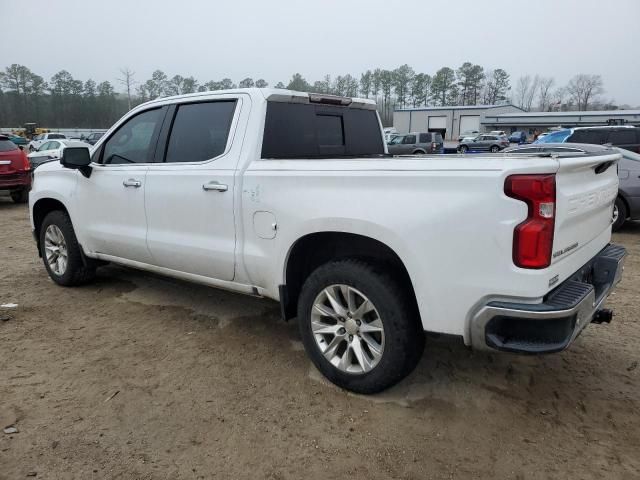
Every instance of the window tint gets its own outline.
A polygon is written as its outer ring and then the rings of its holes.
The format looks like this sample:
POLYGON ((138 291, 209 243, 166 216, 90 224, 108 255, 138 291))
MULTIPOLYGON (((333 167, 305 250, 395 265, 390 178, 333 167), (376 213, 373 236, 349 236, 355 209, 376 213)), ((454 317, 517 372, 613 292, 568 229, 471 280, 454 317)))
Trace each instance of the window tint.
POLYGON ((440 133, 436 133, 435 135, 435 139, 434 141, 438 143, 442 143, 443 141, 442 135, 440 133))
MULTIPOLYGON (((383 140, 377 115, 375 110, 371 110, 316 104, 296 104, 280 102, 268 102, 262 150, 262 158, 306 158, 340 156, 374 155, 384 153, 383 140), (342 132, 342 140, 340 144, 332 143, 322 143, 329 141, 338 142, 338 123, 335 117, 341 118, 342 132)), ((400 142, 404 137, 396 137, 391 143, 400 142)))
POLYGON ((318 145, 323 146, 344 146, 344 129, 342 116, 330 115, 318 115, 316 120, 317 124, 318 141, 318 145))
POLYGON ((601 144, 606 143, 607 131, 602 129, 592 130, 576 130, 568 139, 567 137, 567 142, 576 143, 601 144))
POLYGON ((51 139, 65 139, 66 137, 65 135, 61 134, 49 134, 48 138, 51 139))
POLYGON ((403 144, 415 144, 416 142, 416 136, 414 135, 408 135, 404 137, 403 144))
POLYGON ((429 143, 431 140, 431 134, 427 133, 422 133, 420 134, 419 135, 419 143, 429 143))
POLYGON ((18 149, 18 148, 12 141, 8 140, 0 140, 0 152, 13 151, 18 149))
POLYGON ((147 163, 152 161, 152 156, 155 145, 152 141, 162 119, 161 110, 160 108, 143 112, 130 119, 124 124, 109 138, 105 144, 102 157, 102 163, 107 164, 147 163))
POLYGON ((625 129, 623 130, 616 130, 609 132, 609 134, 607 142, 616 145, 634 144, 637 143, 636 137, 636 133, 634 129, 625 129))
POLYGON ((177 110, 168 143, 165 162, 199 162, 214 158, 223 153, 226 147, 229 132, 236 104, 235 100, 180 105, 177 110))

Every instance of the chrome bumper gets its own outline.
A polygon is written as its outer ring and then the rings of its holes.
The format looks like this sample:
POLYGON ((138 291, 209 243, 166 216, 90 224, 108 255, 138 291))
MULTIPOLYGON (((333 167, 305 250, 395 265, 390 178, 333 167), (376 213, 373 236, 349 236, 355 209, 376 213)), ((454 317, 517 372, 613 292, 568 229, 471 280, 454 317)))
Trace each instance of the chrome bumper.
POLYGON ((617 283, 621 280, 626 254, 625 247, 610 244, 572 276, 546 295, 542 304, 529 304, 502 302, 492 302, 482 307, 471 320, 471 344, 476 349, 531 354, 549 353, 561 351, 569 345, 591 321, 617 283))

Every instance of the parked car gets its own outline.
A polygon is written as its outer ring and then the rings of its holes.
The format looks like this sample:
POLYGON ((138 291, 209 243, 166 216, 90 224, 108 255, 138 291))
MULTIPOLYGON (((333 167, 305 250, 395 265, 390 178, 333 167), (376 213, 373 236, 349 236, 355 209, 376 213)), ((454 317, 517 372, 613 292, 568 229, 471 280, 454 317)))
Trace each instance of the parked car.
POLYGON ((527 134, 523 131, 514 131, 509 135, 508 139, 510 143, 522 143, 526 142, 527 138, 527 134))
POLYGON ((68 138, 64 134, 54 133, 46 133, 35 136, 31 142, 29 142, 28 147, 29 151, 32 152, 36 150, 44 143, 50 140, 54 140, 54 139, 58 140, 68 138))
POLYGON ((534 143, 569 143, 608 144, 638 153, 640 153, 640 128, 633 126, 596 126, 594 127, 578 127, 557 131, 549 134, 542 138, 539 137, 534 143))
POLYGON ((93 145, 103 136, 105 132, 93 132, 83 139, 83 140, 91 145, 93 145))
POLYGON ((547 143, 543 143, 517 147, 512 147, 503 151, 507 153, 515 153, 538 154, 545 153, 565 155, 605 154, 614 151, 618 152, 623 156, 617 164, 618 169, 619 185, 618 192, 613 209, 613 220, 612 227, 613 231, 619 230, 627 220, 635 220, 640 219, 640 154, 621 148, 589 144, 547 143))
POLYGON ((47 162, 60 159, 65 148, 70 147, 80 147, 91 148, 91 145, 83 141, 66 139, 68 140, 51 140, 43 144, 35 151, 29 154, 28 157, 30 161, 32 170, 34 170, 39 166, 47 162))
POLYGON ((25 203, 28 199, 28 195, 31 184, 31 173, 29 161, 25 152, 21 149, 5 135, 0 135, 0 191, 8 191, 12 199, 15 203, 25 203))
POLYGON ((592 320, 609 321, 612 313, 601 309, 604 301, 621 277, 626 249, 610 244, 610 220, 619 178, 612 167, 621 157, 618 153, 583 155, 565 163, 549 156, 527 157, 505 154, 500 159, 479 155, 472 159, 455 157, 441 161, 418 161, 413 156, 388 160, 375 101, 274 89, 244 89, 202 93, 194 104, 192 94, 154 100, 133 108, 100 139, 90 153, 86 148, 65 148, 61 161, 39 166, 29 199, 31 224, 44 267, 55 284, 70 286, 90 281, 103 260, 278 301, 285 319, 296 317, 305 350, 318 369, 337 385, 361 393, 374 393, 395 384, 413 369, 422 355, 425 331, 459 335, 468 346, 493 352, 548 353, 564 350, 592 320))
POLYGON ((508 140, 505 136, 501 136, 490 134, 483 134, 473 138, 469 138, 463 139, 458 147, 458 152, 465 153, 471 151, 489 151, 495 153, 509 146, 510 144, 508 140))
POLYGON ((28 142, 26 138, 21 136, 10 133, 0 133, 0 136, 6 136, 11 141, 15 144, 19 146, 24 146, 28 144, 28 142))
POLYGON ((477 137, 480 133, 479 131, 475 130, 468 130, 461 133, 458 138, 458 141, 461 141, 466 138, 473 138, 477 137))
POLYGON ((387 144, 388 152, 393 155, 414 154, 424 154, 443 153, 444 143, 441 134, 432 132, 426 133, 413 132, 408 134, 400 135, 396 136, 387 144))
POLYGON ((385 127, 383 130, 384 134, 384 138, 386 143, 390 142, 390 141, 398 135, 396 129, 393 127, 385 127))

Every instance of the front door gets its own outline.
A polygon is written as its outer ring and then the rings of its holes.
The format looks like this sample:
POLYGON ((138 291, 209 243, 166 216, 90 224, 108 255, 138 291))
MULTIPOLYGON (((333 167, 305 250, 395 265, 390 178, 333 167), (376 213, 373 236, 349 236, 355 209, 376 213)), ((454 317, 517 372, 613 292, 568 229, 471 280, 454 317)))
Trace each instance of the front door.
POLYGON ((77 189, 78 221, 74 223, 79 229, 78 236, 86 251, 105 254, 125 259, 151 264, 151 256, 146 244, 146 234, 147 226, 144 201, 147 171, 154 156, 156 143, 166 108, 156 108, 136 114, 128 119, 94 152, 91 177, 87 178, 78 172, 77 189))
POLYGON ((245 123, 250 105, 246 96, 220 95, 220 99, 181 104, 171 107, 161 135, 155 163, 149 167, 146 178, 145 201, 148 226, 147 241, 155 265, 182 272, 228 281, 234 279, 236 237, 234 217, 234 197, 236 170, 241 148, 241 139, 234 140, 234 133, 239 122, 245 123))

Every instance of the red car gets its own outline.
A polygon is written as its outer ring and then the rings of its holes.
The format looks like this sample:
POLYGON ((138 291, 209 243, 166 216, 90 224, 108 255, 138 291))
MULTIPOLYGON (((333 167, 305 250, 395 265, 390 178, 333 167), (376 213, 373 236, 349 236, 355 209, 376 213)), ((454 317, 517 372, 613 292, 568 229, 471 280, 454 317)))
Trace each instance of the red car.
POLYGON ((16 203, 26 203, 28 200, 28 195, 31 185, 31 172, 30 163, 25 152, 18 147, 6 136, 0 134, 0 191, 9 191, 12 199, 16 203))

